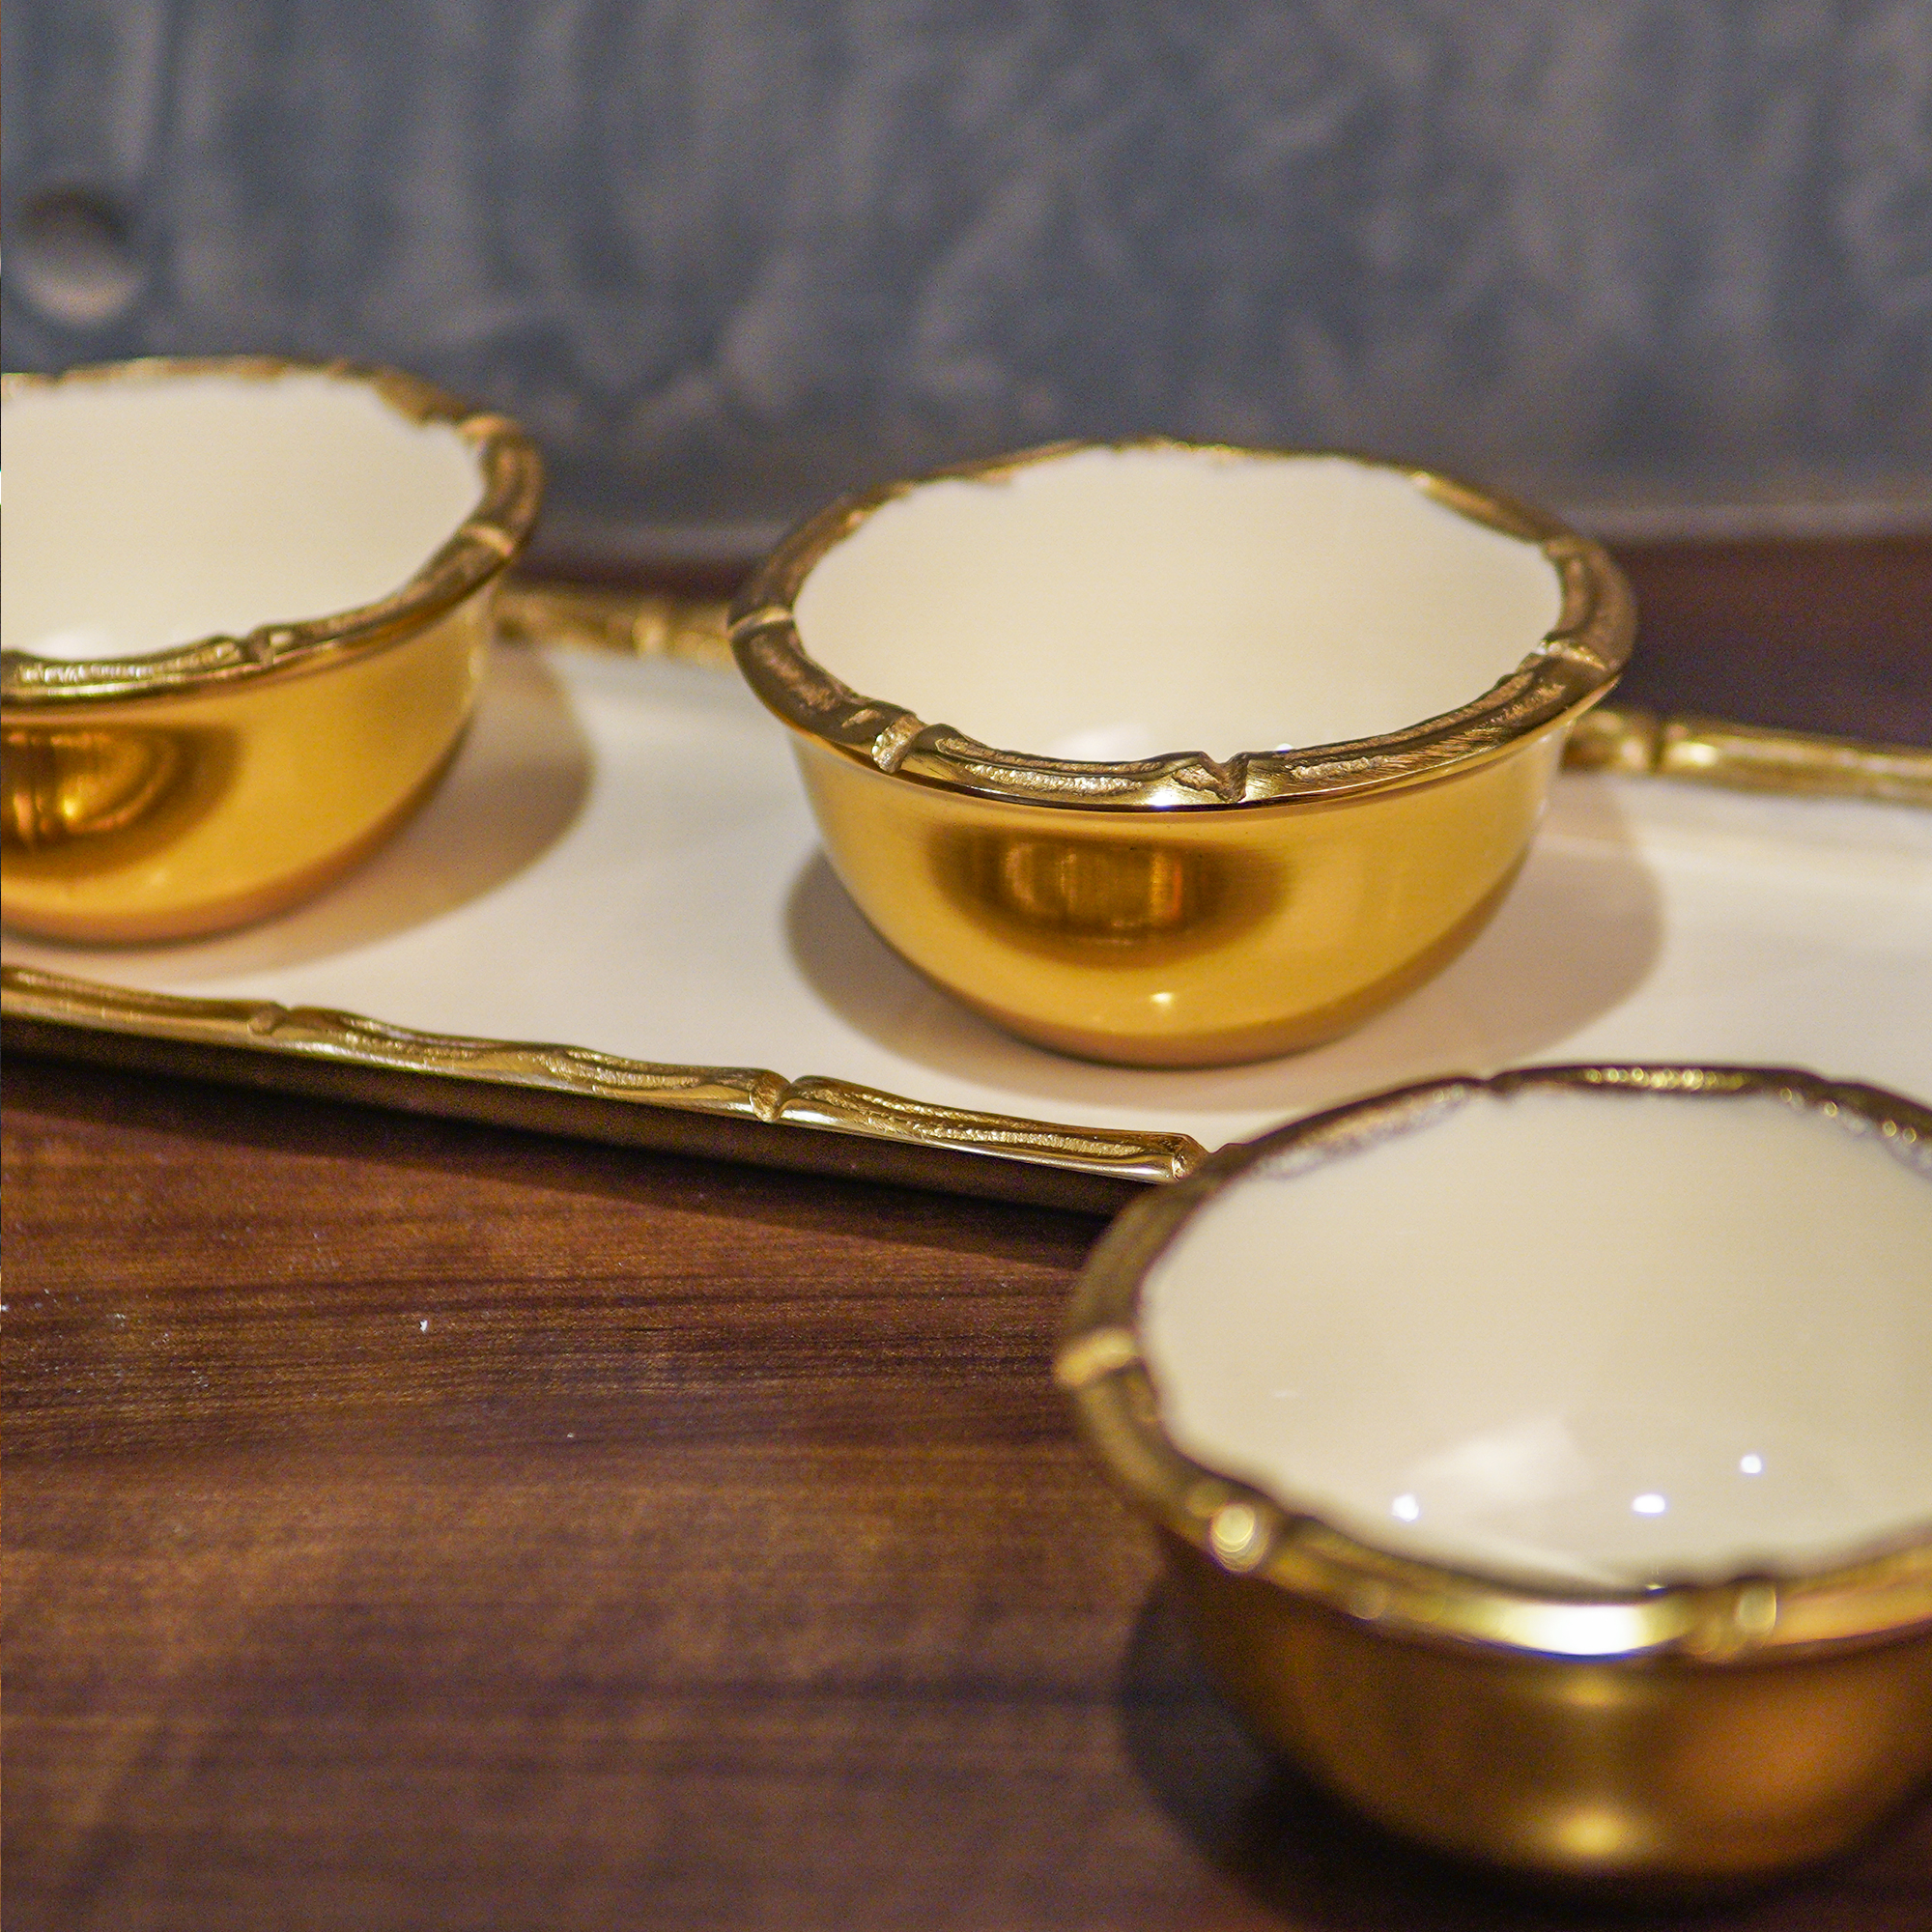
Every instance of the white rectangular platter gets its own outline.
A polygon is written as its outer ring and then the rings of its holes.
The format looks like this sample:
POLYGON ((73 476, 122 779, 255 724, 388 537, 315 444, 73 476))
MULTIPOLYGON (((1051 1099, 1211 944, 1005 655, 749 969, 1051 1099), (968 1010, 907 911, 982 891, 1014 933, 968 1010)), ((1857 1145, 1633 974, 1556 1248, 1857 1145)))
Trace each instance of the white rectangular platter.
POLYGON ((1084 1064, 1016 1042, 955 1005, 887 951, 853 909, 821 858, 783 738, 729 670, 685 660, 499 646, 472 729, 443 786, 389 847, 324 897, 270 923, 210 941, 131 951, 6 939, 8 1037, 17 1045, 462 1116, 987 1194, 1099 1208, 1284 1119, 1425 1076, 1541 1062, 1741 1062, 1796 1065, 1932 1097, 1932 813, 1908 805, 1731 792, 1652 777, 1565 773, 1521 879, 1489 930, 1440 977, 1350 1037, 1301 1056, 1218 1071, 1147 1071, 1084 1064))

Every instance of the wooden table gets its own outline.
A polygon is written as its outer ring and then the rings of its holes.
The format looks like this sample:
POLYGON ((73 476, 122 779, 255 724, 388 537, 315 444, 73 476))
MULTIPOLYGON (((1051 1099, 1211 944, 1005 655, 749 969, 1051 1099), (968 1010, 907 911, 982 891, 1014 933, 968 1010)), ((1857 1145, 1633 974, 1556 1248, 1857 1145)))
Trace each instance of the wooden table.
MULTIPOLYGON (((1045 1367, 1068 1284, 1100 1224, 1080 1217, 546 1140, 513 1133, 15 1058, 6 1074, 6 1903, 9 1932, 244 1928, 986 1927, 1554 1928, 1600 1922, 1577 1910, 1519 1898, 1388 1842, 1263 1759, 1213 1702, 1179 1638, 1144 1538, 1074 1445, 1045 1367)), ((1932 743, 1932 542, 1654 552, 1632 557, 1651 611, 1651 658, 1634 699, 1932 743)), ((1932 1804, 1834 1870, 1694 1922, 1759 1932, 1896 1932, 1932 1926, 1932 1804)))

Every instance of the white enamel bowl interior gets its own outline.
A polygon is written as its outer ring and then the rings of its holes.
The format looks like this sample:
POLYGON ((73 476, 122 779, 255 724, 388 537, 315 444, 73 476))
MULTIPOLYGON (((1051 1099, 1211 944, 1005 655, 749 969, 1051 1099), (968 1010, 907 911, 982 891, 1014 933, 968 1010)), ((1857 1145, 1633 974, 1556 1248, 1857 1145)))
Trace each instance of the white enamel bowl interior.
POLYGON ((1169 1435, 1190 1456, 1378 1546, 1496 1576, 1607 1587, 1814 1566, 1932 1524, 1932 1177, 1882 1136, 1764 1099, 1550 1094, 1473 1097, 1426 1124, 1300 1171, 1252 1170, 1194 1215, 1143 1284, 1143 1345, 1169 1435))
POLYGON ((1343 457, 1282 457, 1180 448, 1089 449, 1034 463, 1001 478, 926 483, 880 507, 818 561, 795 603, 805 651, 850 687, 1006 750, 1103 762, 1191 750, 1214 755, 1349 741, 1403 729, 1475 700, 1539 647, 1561 611, 1561 582, 1543 551, 1442 506, 1405 473, 1343 457))
POLYGON ((141 656, 214 636, 242 637, 266 624, 318 619, 363 607, 399 590, 478 506, 484 484, 477 453, 450 425, 414 422, 363 382, 306 371, 269 377, 210 373, 78 381, 23 388, 5 402, 5 648, 69 661, 141 656))

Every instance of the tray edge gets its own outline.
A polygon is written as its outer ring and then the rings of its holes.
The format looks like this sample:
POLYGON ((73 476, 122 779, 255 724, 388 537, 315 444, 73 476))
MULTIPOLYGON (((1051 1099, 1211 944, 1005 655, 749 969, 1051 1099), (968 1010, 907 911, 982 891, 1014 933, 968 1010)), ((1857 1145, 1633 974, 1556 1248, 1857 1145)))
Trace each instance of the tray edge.
POLYGON ((336 1009, 264 1002, 184 999, 10 965, 0 968, 0 1045, 28 1055, 169 1073, 608 1142, 1095 1212, 1111 1212, 1145 1189, 1191 1171, 1207 1151, 1188 1135, 1083 1127, 923 1103, 823 1075, 788 1080, 767 1069, 681 1065, 635 1061, 571 1046, 428 1034, 336 1009))

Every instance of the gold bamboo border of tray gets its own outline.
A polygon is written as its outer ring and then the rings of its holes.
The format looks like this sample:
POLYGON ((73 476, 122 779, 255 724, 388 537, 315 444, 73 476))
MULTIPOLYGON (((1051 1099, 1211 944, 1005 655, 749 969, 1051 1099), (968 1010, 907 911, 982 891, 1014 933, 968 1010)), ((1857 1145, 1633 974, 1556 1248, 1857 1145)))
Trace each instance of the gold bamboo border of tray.
MULTIPOLYGON (((770 1070, 636 1062, 573 1046, 437 1036, 329 1009, 179 998, 9 966, 0 973, 0 1019, 9 1050, 183 1075, 592 1140, 1094 1211, 1112 1211, 1148 1185, 1182 1177, 1207 1151, 1186 1135, 1092 1128, 932 1105, 820 1075, 790 1080, 770 1070)), ((1574 734, 1566 762, 1575 768, 1650 774, 1783 794, 1851 797, 1932 807, 1932 752, 1600 706, 1574 734)), ((498 633, 511 643, 546 642, 728 666, 723 604, 523 582, 506 583, 498 601, 498 633)))

